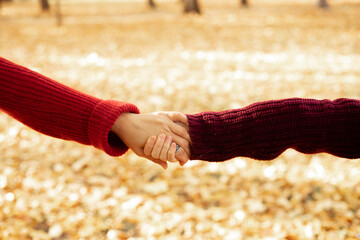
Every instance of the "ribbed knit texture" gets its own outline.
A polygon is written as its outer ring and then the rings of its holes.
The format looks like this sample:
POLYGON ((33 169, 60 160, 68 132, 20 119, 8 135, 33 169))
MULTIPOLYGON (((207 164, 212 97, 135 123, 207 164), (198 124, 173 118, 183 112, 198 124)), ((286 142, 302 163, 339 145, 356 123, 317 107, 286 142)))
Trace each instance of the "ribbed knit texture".
POLYGON ((190 124, 190 134, 192 142, 192 154, 191 159, 197 159, 209 161, 222 161, 240 156, 261 160, 269 160, 275 158, 288 148, 292 148, 303 153, 313 153, 326 152, 343 158, 360 158, 360 100, 338 99, 334 101, 326 100, 300 99, 288 99, 256 103, 244 108, 217 112, 205 112, 187 116, 190 124))
MULTIPOLYGON (((349 99, 326 100, 300 99, 286 99, 256 103, 244 108, 217 112, 205 112, 192 115, 187 115, 189 120, 192 143, 192 154, 191 159, 199 159, 209 161, 223 161, 234 157, 241 156, 262 160, 269 160, 275 158, 288 148, 293 148, 304 153, 311 153, 326 152, 340 157, 351 158, 360 158, 360 101, 349 99)), ((131 104, 112 100, 104 101, 77 91, 21 66, 15 64, 0 57, 0 109, 32 128, 45 134, 58 138, 76 141, 83 144, 92 145, 113 156, 119 156, 129 148, 110 130, 117 118, 124 112, 132 112, 139 113, 137 107, 131 104)))
POLYGON ((26 125, 40 132, 50 136, 67 140, 72 140, 87 145, 91 145, 104 151, 112 156, 119 156, 126 152, 128 148, 114 133, 110 131, 117 118, 124 112, 130 112, 139 113, 138 108, 134 105, 127 103, 116 101, 104 101, 72 89, 24 67, 15 64, 5 59, 0 57, 0 109, 26 125))

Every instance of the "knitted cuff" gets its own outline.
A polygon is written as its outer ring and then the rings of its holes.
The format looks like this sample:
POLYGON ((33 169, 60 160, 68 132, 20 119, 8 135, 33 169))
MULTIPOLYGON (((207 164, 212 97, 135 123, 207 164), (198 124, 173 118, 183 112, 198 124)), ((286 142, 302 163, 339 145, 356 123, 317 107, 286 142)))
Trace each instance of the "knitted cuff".
POLYGON ((203 136, 205 132, 204 129, 204 122, 202 119, 202 114, 198 113, 200 114, 189 115, 185 115, 187 116, 190 128, 190 136, 192 141, 191 152, 191 160, 197 159, 201 159, 201 157, 206 150, 207 152, 207 147, 204 140, 203 141, 203 136))
POLYGON ((105 100, 107 101, 102 101, 96 105, 92 112, 89 120, 88 129, 89 140, 91 144, 95 147, 104 151, 108 154, 112 156, 119 156, 125 153, 128 149, 128 148, 115 133, 112 132, 111 129, 117 119, 122 113, 126 112, 139 113, 139 109, 135 105, 118 101, 110 100, 105 100))

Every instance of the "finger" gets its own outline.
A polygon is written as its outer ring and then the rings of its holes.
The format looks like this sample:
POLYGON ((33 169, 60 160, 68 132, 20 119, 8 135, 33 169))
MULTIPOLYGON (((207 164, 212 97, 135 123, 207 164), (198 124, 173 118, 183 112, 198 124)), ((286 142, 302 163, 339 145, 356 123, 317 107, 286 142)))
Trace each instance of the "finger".
POLYGON ((167 162, 162 161, 157 159, 154 159, 150 157, 150 160, 159 165, 164 169, 167 169, 168 165, 167 162))
POLYGON ((185 161, 179 162, 180 166, 184 166, 190 159, 188 159, 185 161))
POLYGON ((147 156, 149 157, 145 157, 150 160, 156 164, 160 166, 164 169, 167 169, 168 165, 167 162, 162 161, 159 159, 155 159, 150 156, 147 156))
POLYGON ((144 147, 144 153, 146 156, 150 156, 154 146, 157 139, 157 137, 156 136, 153 136, 149 137, 147 141, 145 146, 144 147))
POLYGON ((190 143, 187 140, 180 137, 176 135, 171 136, 173 137, 173 142, 177 143, 186 153, 188 156, 192 156, 191 155, 190 143))
POLYGON ((178 152, 177 151, 175 155, 179 162, 181 166, 182 166, 189 161, 189 157, 186 153, 181 147, 180 150, 178 152))
POLYGON ((169 127, 172 132, 177 135, 185 139, 189 142, 191 142, 191 140, 189 132, 186 128, 180 125, 175 123, 171 123, 170 125, 169 123, 169 127))
POLYGON ((189 133, 189 127, 184 124, 181 122, 173 122, 182 127, 184 127, 189 133))
POLYGON ((172 142, 172 138, 171 136, 167 136, 165 141, 162 147, 160 155, 160 160, 165 161, 169 160, 168 159, 167 157, 169 149, 170 149, 170 146, 172 142))
POLYGON ((185 124, 185 126, 189 127, 189 124, 188 119, 185 114, 184 114, 180 112, 170 112, 169 114, 169 118, 170 117, 172 121, 176 122, 180 122, 184 124, 185 124))
POLYGON ((168 161, 173 162, 177 162, 178 160, 178 158, 177 160, 175 156, 176 152, 176 143, 172 143, 168 152, 168 161))
POLYGON ((166 138, 166 135, 164 134, 160 134, 158 137, 151 154, 152 158, 157 159, 159 159, 162 147, 166 138))

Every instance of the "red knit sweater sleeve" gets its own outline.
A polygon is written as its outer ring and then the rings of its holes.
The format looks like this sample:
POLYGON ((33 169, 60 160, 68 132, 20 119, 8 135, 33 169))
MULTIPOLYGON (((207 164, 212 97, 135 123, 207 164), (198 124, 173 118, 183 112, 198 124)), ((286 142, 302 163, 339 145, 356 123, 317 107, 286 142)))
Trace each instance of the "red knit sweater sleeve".
POLYGON ((190 134, 192 141, 192 159, 199 159, 209 161, 223 161, 234 157, 241 156, 262 160, 269 160, 275 158, 288 148, 292 148, 303 153, 313 153, 326 152, 340 157, 351 158, 360 158, 360 101, 351 99, 338 99, 334 101, 326 100, 296 99, 288 99, 256 103, 244 108, 217 112, 205 112, 187 116, 190 124, 190 134))
POLYGON ((138 108, 134 105, 118 101, 109 100, 105 101, 85 94, 70 88, 26 68, 15 64, 5 59, 0 57, 0 109, 26 125, 40 132, 50 136, 67 140, 72 140, 87 145, 91 145, 104 151, 111 156, 119 156, 126 152, 128 148, 111 130, 111 128, 119 116, 125 112, 130 112, 139 113, 138 108))

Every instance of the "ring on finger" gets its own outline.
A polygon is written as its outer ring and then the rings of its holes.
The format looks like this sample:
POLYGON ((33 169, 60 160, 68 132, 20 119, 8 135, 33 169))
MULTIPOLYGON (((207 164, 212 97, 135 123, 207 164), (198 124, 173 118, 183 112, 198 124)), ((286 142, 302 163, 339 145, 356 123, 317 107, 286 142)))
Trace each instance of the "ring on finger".
POLYGON ((176 145, 176 152, 175 150, 176 153, 180 151, 181 147, 177 144, 176 145))

